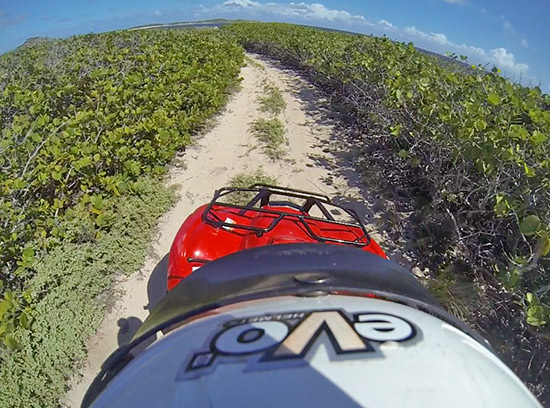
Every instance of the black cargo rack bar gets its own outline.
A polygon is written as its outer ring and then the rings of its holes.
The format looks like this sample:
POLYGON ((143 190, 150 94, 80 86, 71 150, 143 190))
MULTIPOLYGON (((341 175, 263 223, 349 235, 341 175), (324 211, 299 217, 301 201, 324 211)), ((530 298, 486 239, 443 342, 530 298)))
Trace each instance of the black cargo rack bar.
POLYGON ((248 188, 232 188, 226 187, 216 190, 213 198, 202 215, 202 221, 216 228, 225 228, 238 229, 253 232, 259 237, 273 230, 283 219, 288 218, 297 220, 311 237, 321 243, 331 242, 362 247, 370 245, 371 239, 364 225, 355 211, 333 203, 327 196, 296 189, 260 184, 256 184, 248 188), (215 207, 221 207, 239 209, 242 216, 248 211, 252 211, 262 214, 267 214, 276 216, 268 227, 259 227, 236 223, 229 223, 222 220, 211 210, 215 207), (336 225, 360 228, 363 235, 354 240, 346 240, 320 236, 313 231, 308 224, 308 220, 319 221, 336 225), (271 204, 277 205, 281 202, 271 202, 270 199, 273 194, 306 200, 302 206, 289 202, 281 203, 306 214, 315 206, 326 218, 322 218, 301 214, 294 214, 282 211, 265 209, 261 207, 271 204), (245 206, 219 202, 220 199, 232 193, 257 193, 245 206), (340 221, 336 221, 327 209, 324 204, 328 204, 341 210, 350 216, 355 222, 353 223, 340 221), (260 207, 254 207, 258 202, 260 207))

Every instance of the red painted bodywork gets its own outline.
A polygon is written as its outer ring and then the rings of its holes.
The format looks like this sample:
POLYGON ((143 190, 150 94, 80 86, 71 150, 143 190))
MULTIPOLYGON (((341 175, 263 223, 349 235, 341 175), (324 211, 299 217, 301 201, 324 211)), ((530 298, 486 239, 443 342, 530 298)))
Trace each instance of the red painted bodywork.
MULTIPOLYGON (((259 236, 253 231, 227 227, 215 227, 204 222, 202 216, 209 205, 203 205, 187 218, 180 228, 172 245, 169 256, 167 286, 169 291, 176 286, 179 282, 205 263, 244 249, 266 245, 296 243, 310 243, 319 242, 307 230, 298 216, 307 214, 294 208, 267 205, 261 208, 267 210, 282 211, 290 216, 281 219, 274 229, 259 236)), ((253 209, 243 211, 239 209, 222 205, 214 204, 209 213, 222 220, 228 222, 265 228, 270 226, 277 215, 257 211, 253 209)), ((368 242, 360 227, 332 223, 318 219, 307 219, 308 226, 315 234, 324 238, 331 238, 364 243, 368 242)), ((386 254, 374 240, 370 238, 370 243, 360 248, 387 259, 386 254)))

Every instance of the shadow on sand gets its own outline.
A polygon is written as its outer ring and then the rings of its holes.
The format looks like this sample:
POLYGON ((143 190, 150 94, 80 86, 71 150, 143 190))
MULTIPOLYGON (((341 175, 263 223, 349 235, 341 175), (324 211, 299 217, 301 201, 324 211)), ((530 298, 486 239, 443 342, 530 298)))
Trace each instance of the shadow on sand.
MULTIPOLYGON (((151 312, 160 301, 162 300, 166 293, 166 281, 168 262, 168 254, 166 254, 158 263, 153 270, 149 278, 147 286, 148 304, 144 308, 151 312)), ((131 315, 130 317, 122 318, 117 321, 119 328, 117 339, 119 346, 129 343, 143 322, 140 318, 131 315)), ((135 353, 138 353, 154 342, 155 338, 151 338, 141 344, 135 349, 135 353)))

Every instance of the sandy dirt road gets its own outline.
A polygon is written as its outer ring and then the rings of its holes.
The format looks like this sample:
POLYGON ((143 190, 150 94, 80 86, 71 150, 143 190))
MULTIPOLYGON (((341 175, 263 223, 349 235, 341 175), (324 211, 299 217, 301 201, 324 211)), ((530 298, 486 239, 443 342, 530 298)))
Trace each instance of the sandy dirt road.
POLYGON ((80 375, 71 381, 69 391, 62 402, 71 408, 79 406, 88 387, 104 361, 120 344, 129 341, 152 307, 162 298, 165 290, 165 270, 168 253, 173 239, 182 222, 196 207, 209 201, 215 189, 222 187, 236 174, 253 172, 260 168, 269 175, 277 179, 278 184, 322 193, 335 197, 335 201, 353 208, 361 216, 372 236, 384 245, 385 237, 376 234, 384 220, 383 211, 373 212, 373 199, 368 195, 344 154, 338 150, 338 131, 327 112, 326 102, 313 88, 291 71, 284 70, 255 55, 247 55, 248 64, 241 71, 242 80, 240 89, 232 97, 225 109, 216 119, 214 127, 191 146, 181 157, 184 165, 171 168, 167 184, 179 186, 180 198, 176 205, 161 218, 150 252, 140 272, 119 282, 116 289, 120 297, 105 318, 98 332, 91 340, 88 347, 88 358, 80 375), (249 128, 252 121, 265 115, 260 112, 258 100, 266 80, 280 89, 286 102, 286 107, 279 117, 284 123, 289 143, 285 159, 273 161, 265 156, 249 128))

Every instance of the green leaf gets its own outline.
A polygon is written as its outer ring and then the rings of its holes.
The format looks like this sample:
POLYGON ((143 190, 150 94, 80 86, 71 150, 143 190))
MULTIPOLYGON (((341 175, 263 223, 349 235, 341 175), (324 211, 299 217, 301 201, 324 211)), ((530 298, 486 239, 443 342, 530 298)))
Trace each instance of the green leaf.
POLYGON ((495 93, 490 93, 487 98, 487 101, 491 104, 495 106, 499 105, 501 103, 501 99, 499 95, 495 93))
POLYGON ((546 232, 545 231, 539 238, 537 245, 540 250, 541 255, 544 256, 548 255, 549 252, 550 254, 550 233, 546 232))
POLYGON ((18 342, 12 337, 14 336, 7 334, 4 338, 4 342, 6 346, 10 351, 14 351, 20 348, 20 346, 18 342))
POLYGON ((519 226, 520 232, 524 235, 529 236, 535 234, 540 230, 541 224, 541 220, 535 215, 530 215, 528 216, 522 220, 519 226))
POLYGON ((516 268, 514 268, 508 273, 506 285, 509 288, 515 288, 520 281, 521 279, 521 272, 516 268))
POLYGON ((529 292, 525 295, 528 305, 526 308, 527 319, 527 323, 534 326, 544 326, 547 322, 550 317, 550 308, 546 305, 541 303, 540 299, 531 293, 529 292))
POLYGON ((102 196, 98 195, 91 195, 89 199, 92 204, 93 207, 99 210, 101 210, 103 207, 104 202, 102 196))
POLYGON ((100 213, 96 219, 96 224, 100 227, 105 226, 107 223, 108 217, 100 213))
POLYGON ((391 135, 396 136, 398 136, 401 128, 401 125, 396 125, 398 126, 392 126, 391 129, 391 135))
POLYGON ((96 79, 100 77, 101 75, 101 69, 98 68, 98 69, 93 70, 90 74, 90 78, 92 79, 96 79))
POLYGON ((536 176, 536 173, 534 169, 530 167, 525 163, 523 163, 525 175, 530 178, 536 176))
POLYGON ((407 157, 408 155, 408 151, 406 150, 401 150, 398 152, 398 156, 403 159, 407 157))
POLYGON ((475 121, 474 126, 477 129, 475 130, 481 131, 485 130, 487 127, 487 122, 483 119, 479 119, 475 121))
POLYGON ((142 82, 142 78, 140 74, 138 73, 130 75, 129 74, 128 79, 129 83, 133 85, 137 85, 141 83, 142 82))
POLYGON ((395 91, 395 95, 398 101, 401 101, 403 97, 402 94, 403 94, 401 90, 399 89, 398 89, 395 91))
POLYGON ((495 214, 500 217, 505 216, 507 215, 509 210, 509 206, 508 202, 503 196, 499 195, 497 195, 496 199, 496 203, 494 207, 495 214))
POLYGON ((1 301, 0 302, 0 321, 3 320, 4 315, 12 308, 13 304, 10 300, 6 299, 5 299, 1 301))
POLYGON ((143 192, 145 189, 145 185, 142 181, 138 181, 133 184, 133 188, 138 192, 143 192))
POLYGON ((422 77, 419 82, 421 86, 425 88, 429 86, 430 82, 429 78, 425 77, 422 77))
POLYGON ((20 316, 19 317, 19 322, 20 326, 24 328, 24 329, 28 329, 29 327, 30 320, 27 314, 28 313, 22 312, 20 316))
POLYGON ((528 324, 529 324, 536 327, 544 326, 546 324, 546 320, 540 317, 541 312, 539 311, 540 307, 536 307, 538 308, 533 308, 534 310, 531 315, 529 313, 526 320, 528 324))
POLYGON ((533 133, 533 134, 531 137, 531 141, 536 144, 538 144, 546 142, 547 138, 547 136, 543 133, 537 130, 536 129, 533 133))
POLYGON ((161 140, 168 140, 170 137, 170 133, 166 130, 161 130, 158 135, 161 140))
POLYGON ((446 75, 446 79, 450 82, 454 84, 455 84, 459 83, 458 78, 452 73, 447 73, 446 75))
POLYGON ((505 149, 502 153, 502 158, 505 160, 511 160, 514 156, 514 150, 511 148, 507 148, 509 149, 505 149))
POLYGON ((35 253, 34 249, 32 248, 26 247, 22 252, 22 257, 25 262, 30 262, 33 260, 35 253))

